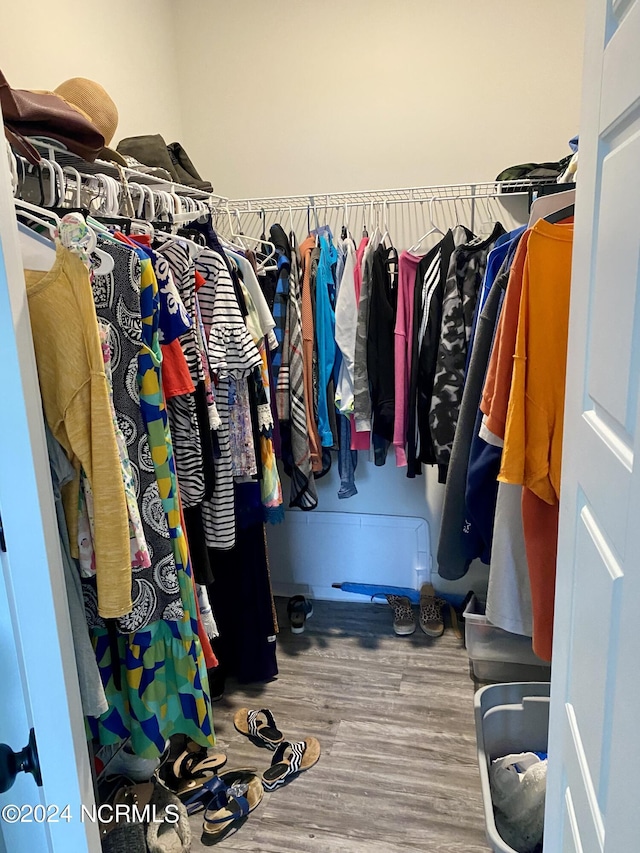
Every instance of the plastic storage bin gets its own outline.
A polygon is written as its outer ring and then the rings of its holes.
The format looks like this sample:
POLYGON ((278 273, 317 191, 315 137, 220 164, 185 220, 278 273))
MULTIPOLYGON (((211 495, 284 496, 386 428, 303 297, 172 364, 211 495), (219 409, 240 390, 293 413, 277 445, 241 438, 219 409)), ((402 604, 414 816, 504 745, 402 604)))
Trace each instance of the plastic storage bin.
POLYGON ((470 663, 470 672, 478 681, 499 682, 549 681, 550 675, 550 666, 536 656, 532 649, 531 639, 523 636, 510 633, 489 623, 485 614, 484 608, 475 595, 471 597, 464 612, 465 632, 465 641, 470 663))
POLYGON ((492 760, 513 753, 528 751, 547 752, 550 683, 511 683, 486 686, 475 694, 475 719, 479 767, 485 817, 487 838, 494 853, 516 853, 500 836, 496 826, 489 779, 489 767, 492 760))

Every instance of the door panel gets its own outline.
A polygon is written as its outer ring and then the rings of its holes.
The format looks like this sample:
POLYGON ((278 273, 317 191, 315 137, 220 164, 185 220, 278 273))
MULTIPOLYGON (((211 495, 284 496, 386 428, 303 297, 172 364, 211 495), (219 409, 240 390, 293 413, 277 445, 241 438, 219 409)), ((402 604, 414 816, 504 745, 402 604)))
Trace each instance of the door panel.
POLYGON ((591 655, 572 654, 572 666, 569 683, 569 691, 586 748, 588 766, 593 779, 600 779, 601 739, 605 709, 610 628, 609 615, 612 611, 615 584, 623 578, 618 563, 589 507, 583 507, 579 516, 576 547, 576 562, 580 569, 575 578, 573 602, 574 624, 574 647, 578 650, 590 647, 591 655), (581 573, 589 576, 591 580, 588 586, 582 582, 581 573))
POLYGON ((44 787, 38 788, 30 775, 20 774, 14 787, 0 797, 0 809, 7 804, 55 806, 62 810, 69 803, 72 820, 47 823, 9 823, 0 819, 0 832, 10 853, 98 853, 100 846, 98 826, 81 821, 80 805, 93 806, 94 798, 77 675, 44 432, 43 419, 7 160, 3 150, 0 160, 0 395, 2 406, 0 421, 0 506, 7 550, 0 561, 0 648, 2 688, 0 707, 0 739, 16 751, 27 745, 30 728, 35 729, 44 787))
POLYGON ((594 306, 589 344, 590 350, 598 356, 591 359, 588 385, 590 398, 601 406, 622 428, 628 441, 633 430, 638 388, 638 371, 634 355, 638 348, 636 319, 637 307, 636 283, 640 258, 640 232, 637 227, 640 216, 640 134, 635 133, 633 137, 608 155, 604 160, 597 240, 597 255, 594 286, 594 306))
POLYGON ((570 791, 567 787, 565 797, 565 802, 564 821, 565 829, 562 849, 563 853, 585 853, 582 844, 570 791))
POLYGON ((640 43, 640 7, 637 2, 623 4, 610 4, 609 39, 605 49, 602 77, 602 90, 603 94, 600 124, 600 130, 604 131, 615 122, 619 121, 638 99, 638 80, 632 69, 637 69, 638 57, 638 47, 640 43))
POLYGON ((586 853, 625 853, 638 848, 640 817, 636 768, 640 762, 640 686, 637 615, 640 592, 640 488, 638 415, 640 364, 640 79, 640 1, 589 0, 573 263, 554 640, 545 839, 545 853, 576 850, 586 853))

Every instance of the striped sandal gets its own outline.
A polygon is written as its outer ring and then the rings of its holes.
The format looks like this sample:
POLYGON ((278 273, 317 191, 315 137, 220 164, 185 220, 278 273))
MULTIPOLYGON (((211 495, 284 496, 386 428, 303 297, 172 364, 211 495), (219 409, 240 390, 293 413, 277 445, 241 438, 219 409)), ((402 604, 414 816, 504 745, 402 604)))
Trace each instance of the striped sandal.
POLYGON ((292 777, 312 767, 319 761, 321 749, 320 744, 317 739, 310 737, 303 741, 294 743, 283 741, 278 748, 273 757, 271 767, 264 772, 262 778, 263 787, 267 791, 273 791, 284 784, 292 777))
POLYGON ((203 825, 203 835, 208 837, 209 843, 218 840, 237 822, 245 818, 259 805, 263 798, 263 790, 259 777, 250 770, 234 770, 223 774, 218 780, 219 785, 213 794, 205 810, 203 825))
POLYGON ((254 710, 242 708, 234 716, 234 726, 241 733, 262 745, 267 746, 270 750, 275 750, 279 744, 283 742, 284 737, 282 733, 277 727, 273 715, 268 709, 254 710))

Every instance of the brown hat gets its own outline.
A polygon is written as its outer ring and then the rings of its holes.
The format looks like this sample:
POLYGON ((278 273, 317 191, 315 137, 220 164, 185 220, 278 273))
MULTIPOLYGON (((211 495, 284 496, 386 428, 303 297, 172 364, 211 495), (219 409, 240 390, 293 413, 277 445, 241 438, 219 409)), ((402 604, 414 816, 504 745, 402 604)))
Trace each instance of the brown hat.
MULTIPOLYGON (((76 77, 68 80, 59 85, 53 92, 85 114, 105 138, 106 146, 113 140, 118 124, 118 111, 116 105, 104 88, 97 82, 81 77, 76 77)), ((101 159, 110 160, 126 167, 126 161, 119 153, 109 148, 105 147, 97 156, 101 159)))

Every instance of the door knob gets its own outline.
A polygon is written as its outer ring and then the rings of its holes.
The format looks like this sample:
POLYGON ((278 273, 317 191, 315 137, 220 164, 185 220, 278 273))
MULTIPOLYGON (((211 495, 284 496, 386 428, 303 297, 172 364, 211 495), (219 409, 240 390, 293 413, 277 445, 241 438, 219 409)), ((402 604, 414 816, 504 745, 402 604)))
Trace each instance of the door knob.
POLYGON ((35 731, 31 729, 28 745, 19 752, 15 752, 6 744, 0 744, 0 794, 8 791, 13 785, 17 776, 20 772, 31 773, 39 787, 43 786, 42 781, 36 743, 35 736, 35 731))

